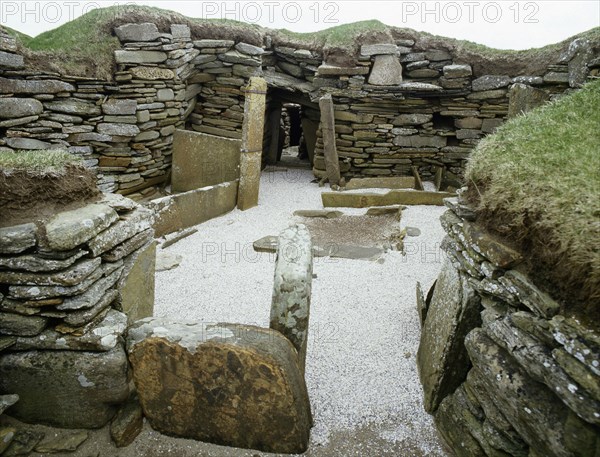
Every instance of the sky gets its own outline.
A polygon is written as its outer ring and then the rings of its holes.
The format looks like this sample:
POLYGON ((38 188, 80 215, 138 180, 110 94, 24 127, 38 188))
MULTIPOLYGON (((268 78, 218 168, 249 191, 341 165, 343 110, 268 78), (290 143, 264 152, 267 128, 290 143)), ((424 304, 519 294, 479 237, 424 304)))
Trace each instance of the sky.
POLYGON ((547 0, 527 1, 505 0, 489 1, 485 0, 429 1, 414 0, 374 1, 322 1, 310 0, 288 1, 203 1, 199 0, 157 1, 147 0, 141 1, 98 0, 92 1, 0 0, 0 23, 32 36, 57 27, 95 8, 120 4, 141 4, 177 11, 187 16, 202 18, 224 18, 238 20, 273 28, 284 28, 298 32, 311 32, 346 23, 370 19, 377 19, 389 25, 406 27, 439 35, 472 41, 501 49, 525 49, 555 43, 581 32, 600 26, 600 0, 547 0))

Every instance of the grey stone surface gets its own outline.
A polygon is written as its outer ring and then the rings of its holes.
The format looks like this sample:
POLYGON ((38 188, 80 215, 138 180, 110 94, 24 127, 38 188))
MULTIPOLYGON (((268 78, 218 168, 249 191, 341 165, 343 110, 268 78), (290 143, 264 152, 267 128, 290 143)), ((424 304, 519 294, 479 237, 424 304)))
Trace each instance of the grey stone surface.
POLYGON ((102 109, 104 114, 111 115, 132 115, 136 114, 137 106, 137 101, 134 99, 110 99, 102 104, 102 109))
POLYGON ((230 63, 248 65, 246 66, 256 67, 260 66, 260 60, 251 57, 236 50, 232 50, 218 56, 221 61, 230 63))
POLYGON ((157 40, 160 34, 155 23, 130 23, 115 28, 114 31, 121 42, 145 42, 157 40))
POLYGON ((194 46, 201 49, 204 48, 228 48, 234 45, 235 42, 232 40, 227 40, 205 39, 194 41, 194 46))
POLYGON ((518 298, 520 302, 537 314, 550 319, 560 311, 560 305, 545 292, 541 291, 537 286, 533 284, 529 278, 523 274, 515 270, 510 270, 499 280, 507 289, 507 290, 518 298))
POLYGON ((44 258, 37 255, 24 255, 13 257, 0 257, 0 267, 11 270, 23 270, 31 272, 44 272, 61 270, 69 267, 77 260, 87 253, 83 250, 78 250, 78 251, 66 258, 61 260, 44 258))
POLYGON ((543 90, 539 89, 520 83, 514 83, 509 92, 509 102, 508 117, 511 118, 529 111, 545 103, 549 98, 549 94, 543 90))
POLYGON ((86 325, 91 322, 105 310, 111 306, 119 297, 119 290, 111 289, 107 291, 93 307, 79 310, 68 313, 64 319, 65 324, 72 327, 80 327, 86 325))
POLYGON ((127 256, 148 243, 153 237, 154 233, 152 229, 148 229, 137 234, 125 241, 106 253, 102 254, 102 260, 108 262, 115 262, 127 256))
POLYGON ((103 272, 101 268, 99 268, 91 273, 90 275, 76 285, 72 286, 33 286, 29 285, 21 286, 9 286, 9 297, 17 299, 28 299, 37 300, 46 299, 54 297, 71 296, 79 294, 86 290, 96 281, 102 276, 103 272))
POLYGON ((166 53, 161 51, 147 51, 143 50, 137 51, 117 50, 115 53, 115 59, 118 64, 136 64, 157 63, 161 63, 166 61, 168 57, 166 53))
POLYGON ((122 277, 117 285, 120 295, 120 304, 123 311, 128 317, 130 323, 153 315, 155 296, 155 273, 156 251, 156 242, 152 241, 143 246, 126 258, 122 277))
POLYGON ((135 125, 120 123, 101 123, 97 125, 97 129, 100 134, 110 135, 127 136, 135 136, 140 133, 139 128, 135 125))
POLYGON ((89 240, 107 228, 118 220, 118 215, 114 209, 107 205, 99 204, 92 204, 75 210, 60 213, 45 224, 45 229, 47 245, 51 250, 64 251, 71 250, 89 240))
POLYGON ((171 27, 171 35, 174 37, 172 38, 177 40, 181 39, 190 39, 191 37, 191 31, 189 26, 185 24, 172 24, 171 27))
POLYGON ((37 238, 37 229, 34 223, 29 223, 10 227, 0 228, 0 254, 18 254, 34 246, 35 246, 37 238))
POLYGON ((42 80, 26 79, 12 79, 0 77, 0 93, 5 94, 53 94, 63 92, 70 92, 75 91, 75 87, 69 83, 57 80, 46 79, 42 80))
POLYGON ((397 45, 390 43, 381 43, 377 44, 363 45, 361 47, 360 53, 365 56, 382 55, 396 55, 398 49, 397 45))
POLYGON ((427 412, 434 412, 445 397, 452 392, 465 380, 468 370, 468 357, 464 345, 464 339, 468 332, 480 324, 479 310, 480 306, 479 298, 469 284, 466 278, 452 266, 450 262, 446 260, 436 284, 421 335, 421 339, 417 356, 417 365, 424 392, 424 405, 427 412))
POLYGON ((395 118, 394 117, 393 124, 396 125, 417 125, 424 124, 432 120, 432 114, 423 114, 415 113, 413 114, 401 114, 395 118))
POLYGON ((232 446, 249 448, 278 453, 303 453, 308 445, 311 416, 305 383, 296 361, 296 352, 290 342, 279 333, 273 330, 241 325, 225 324, 212 325, 188 322, 175 323, 164 319, 149 318, 136 322, 128 332, 127 345, 137 391, 146 417, 154 429, 163 433, 232 446), (174 390, 182 401, 173 402, 174 390))
POLYGON ((376 55, 372 70, 368 80, 369 84, 375 85, 388 86, 399 85, 402 81, 402 67, 396 55, 376 55))
POLYGON ((170 69, 158 67, 150 66, 139 66, 131 68, 130 71, 135 78, 142 80, 171 80, 175 78, 175 73, 170 69))
POLYGON ((410 136, 396 136, 393 140, 393 144, 397 146, 406 147, 416 148, 431 147, 438 148, 445 147, 447 143, 447 138, 439 136, 427 136, 414 135, 410 136))
POLYGON ((50 328, 45 330, 35 337, 28 337, 18 336, 16 342, 10 350, 17 351, 42 350, 54 350, 58 351, 62 350, 102 352, 114 349, 121 340, 127 327, 127 316, 119 311, 112 309, 104 316, 100 320, 93 322, 74 334, 62 333, 50 328))
POLYGON ((0 390, 14 392, 20 396, 20 400, 11 410, 11 415, 25 422, 40 423, 63 428, 98 428, 104 426, 112 418, 116 411, 115 405, 127 399, 129 392, 127 357, 121 345, 117 345, 113 350, 106 352, 51 351, 30 351, 0 355, 0 390), (56 395, 47 395, 54 391, 56 395))
POLYGON ((116 269, 115 271, 97 281, 87 290, 83 294, 64 299, 63 303, 57 306, 56 308, 61 311, 68 311, 94 307, 102 298, 108 289, 115 285, 122 271, 121 269, 116 269))
POLYGON ((0 68, 11 69, 20 69, 24 67, 24 57, 18 54, 9 53, 4 51, 0 51, 0 68))
POLYGON ((51 143, 34 139, 28 138, 6 138, 6 144, 10 147, 15 149, 32 150, 43 150, 48 149, 52 146, 51 143))
POLYGON ((472 85, 472 90, 477 92, 480 91, 486 91, 503 88, 508 86, 511 82, 511 78, 506 75, 485 75, 473 80, 472 85))
POLYGON ((444 76, 449 79, 460 78, 468 77, 472 75, 472 69, 470 65, 447 65, 442 68, 444 76))
POLYGON ((0 312, 0 334, 4 335, 23 336, 34 336, 39 334, 46 326, 48 322, 47 318, 36 316, 27 316, 16 314, 0 312))
POLYGON ((0 98, 0 119, 10 119, 36 115, 41 113, 43 110, 43 105, 39 100, 28 98, 0 98))
POLYGON ((146 209, 138 208, 131 214, 123 218, 113 225, 93 238, 88 244, 93 256, 97 256, 111 249, 137 234, 150 228, 153 217, 152 212, 146 209))
POLYGON ((8 394, 6 395, 0 395, 0 415, 4 413, 7 409, 13 405, 19 400, 19 396, 15 394, 8 394))
POLYGON ((128 447, 142 431, 143 423, 143 412, 141 406, 136 396, 128 400, 119 410, 117 414, 110 424, 110 432, 111 438, 117 447, 128 447))
POLYGON ((279 331, 290 340, 298 352, 299 364, 303 373, 305 364, 311 296, 313 260, 311 235, 304 224, 298 224, 283 231, 279 236, 270 319, 270 328, 279 331))
POLYGON ((45 108, 51 111, 68 114, 91 116, 101 115, 101 108, 94 103, 72 98, 54 101, 44 102, 45 108))
POLYGON ((243 42, 240 42, 235 45, 235 49, 242 53, 252 56, 260 56, 264 53, 264 49, 260 48, 260 47, 248 44, 243 42))
POLYGON ((8 271, 0 271, 0 283, 16 285, 58 286, 73 286, 78 284, 87 277, 100 266, 100 259, 93 259, 81 260, 65 270, 57 272, 43 273, 16 272, 8 271))

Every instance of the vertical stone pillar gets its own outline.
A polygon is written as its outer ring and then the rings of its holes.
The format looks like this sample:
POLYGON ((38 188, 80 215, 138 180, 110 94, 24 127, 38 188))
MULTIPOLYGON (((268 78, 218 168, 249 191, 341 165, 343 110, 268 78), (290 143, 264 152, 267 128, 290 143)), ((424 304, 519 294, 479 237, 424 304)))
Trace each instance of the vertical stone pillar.
POLYGON ((334 108, 332 99, 330 93, 320 98, 319 103, 321 114, 321 126, 324 148, 325 164, 327 177, 331 186, 339 184, 341 178, 335 137, 335 129, 334 108))
POLYGON ((300 369, 303 374, 305 366, 311 294, 313 262, 312 245, 310 233, 304 224, 298 224, 284 230, 279 236, 270 319, 270 328, 278 331, 288 338, 297 350, 300 369))
POLYGON ((270 112, 269 119, 269 126, 271 137, 270 146, 267 161, 268 165, 276 165, 278 158, 278 149, 280 134, 280 124, 282 109, 281 104, 274 109, 270 112))
POLYGON ((263 143, 265 108, 265 102, 267 85, 265 79, 258 77, 252 77, 245 91, 245 100, 244 117, 242 129, 242 146, 240 162, 240 177, 237 206, 243 211, 258 205, 259 189, 263 143))

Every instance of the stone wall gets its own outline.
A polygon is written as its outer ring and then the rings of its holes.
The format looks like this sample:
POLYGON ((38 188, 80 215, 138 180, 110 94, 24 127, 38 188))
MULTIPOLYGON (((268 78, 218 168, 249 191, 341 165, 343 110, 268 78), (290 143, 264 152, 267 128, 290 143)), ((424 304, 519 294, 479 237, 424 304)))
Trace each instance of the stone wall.
POLYGON ((424 177, 430 177, 438 166, 460 177, 470 151, 483 136, 495 130, 508 117, 512 85, 521 84, 538 90, 537 103, 576 87, 599 73, 598 44, 579 39, 541 74, 477 74, 454 48, 432 48, 410 39, 363 45, 358 56, 348 56, 356 65, 342 67, 329 64, 322 51, 283 46, 263 30, 264 47, 226 40, 192 36, 188 25, 172 24, 166 34, 151 23, 125 24, 114 29, 123 46, 115 52, 114 80, 107 81, 29 70, 12 37, 0 32, 0 150, 62 148, 83 156, 88 166, 97 169, 101 190, 142 197, 152 192, 151 188, 169 179, 174 132, 177 127, 240 140, 243 117, 244 90, 250 76, 263 76, 268 82, 270 101, 266 118, 265 158, 269 153, 269 114, 286 102, 302 104, 302 124, 310 129, 309 156, 314 156, 314 174, 324 176, 323 143, 321 133, 313 124, 318 121, 318 98, 331 93, 335 105, 336 141, 342 173, 347 176, 409 175, 415 165, 424 177))
POLYGON ((68 428, 100 428, 113 417, 119 404, 127 399, 130 393, 128 363, 124 348, 123 337, 129 322, 152 315, 154 300, 154 264, 155 246, 151 212, 139 206, 131 200, 117 195, 106 195, 103 200, 78 209, 60 213, 50 219, 0 229, 0 394, 19 394, 20 400, 10 409, 12 415, 26 422, 41 423, 68 428))
POLYGON ((426 299, 418 288, 419 313, 423 326, 417 361, 424 392, 425 407, 434 417, 439 431, 458 456, 596 456, 600 448, 600 334, 577 319, 572 317, 552 298, 552 290, 541 290, 524 271, 524 256, 478 227, 474 212, 458 198, 445 200, 449 209, 440 219, 447 234, 443 244, 448 259, 426 299))

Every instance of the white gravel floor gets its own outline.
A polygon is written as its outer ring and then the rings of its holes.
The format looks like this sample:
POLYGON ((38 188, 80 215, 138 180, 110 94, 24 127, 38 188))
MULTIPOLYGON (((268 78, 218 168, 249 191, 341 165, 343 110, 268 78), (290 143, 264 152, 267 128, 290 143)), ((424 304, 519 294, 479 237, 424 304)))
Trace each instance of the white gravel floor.
MULTIPOLYGON (((422 408, 422 395, 415 364, 420 332, 415 303, 415 284, 418 279, 427 289, 438 275, 442 261, 439 245, 444 235, 438 219, 445 210, 441 207, 411 206, 403 212, 401 226, 419 227, 421 236, 406 239, 407 256, 397 252, 386 252, 382 263, 357 260, 315 258, 306 376, 315 422, 312 432, 310 450, 326 446, 335 433, 375 430, 379 441, 402 453, 385 455, 444 456, 431 419, 422 408)), ((174 270, 157 273, 155 315, 174 319, 213 322, 231 322, 268 326, 274 267, 274 254, 254 253, 251 243, 264 236, 277 234, 291 223, 299 220, 291 215, 296 209, 323 209, 319 194, 328 188, 318 188, 309 170, 290 169, 262 174, 259 207, 243 212, 237 210, 198 226, 198 232, 168 248, 166 251, 183 256, 182 264, 174 270)), ((342 208, 346 214, 363 214, 367 210, 342 208)), ((352 455, 379 455, 366 450, 370 443, 360 443, 367 448, 352 455)))

